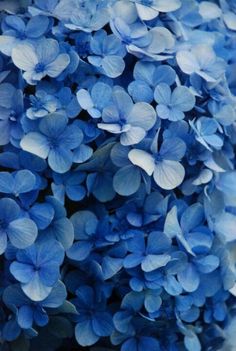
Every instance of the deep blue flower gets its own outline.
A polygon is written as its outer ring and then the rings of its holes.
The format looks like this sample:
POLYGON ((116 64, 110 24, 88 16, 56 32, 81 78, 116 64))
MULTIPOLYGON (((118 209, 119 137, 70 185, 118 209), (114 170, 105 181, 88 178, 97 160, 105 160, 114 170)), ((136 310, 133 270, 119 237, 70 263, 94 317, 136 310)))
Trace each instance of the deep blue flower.
POLYGON ((164 266, 169 262, 171 258, 168 252, 170 245, 170 241, 168 237, 164 234, 160 232, 151 232, 148 237, 147 244, 145 246, 145 240, 142 232, 136 234, 133 239, 128 240, 127 245, 128 250, 130 253, 125 257, 124 264, 124 268, 131 268, 141 264, 142 271, 149 272, 164 266))
POLYGON ((8 239, 9 239, 12 245, 19 249, 23 249, 31 245, 35 240, 38 234, 38 230, 36 225, 31 219, 22 216, 21 210, 15 201, 9 198, 2 198, 0 201, 0 252, 1 254, 6 251, 8 239))
POLYGON ((75 236, 76 242, 72 246, 67 252, 68 257, 74 260, 81 261, 87 258, 93 249, 97 247, 103 247, 109 245, 109 243, 106 239, 106 234, 108 234, 109 228, 108 224, 106 220, 101 220, 99 221, 95 214, 89 211, 80 211, 82 212, 77 212, 71 217, 71 221, 74 227, 75 236))
POLYGON ((25 250, 19 250, 16 255, 16 261, 11 263, 10 270, 12 274, 21 284, 22 289, 27 296, 33 301, 41 301, 48 297, 60 276, 59 269, 64 257, 64 251, 61 245, 56 240, 50 239, 52 240, 45 240, 37 242, 25 250))
POLYGON ((51 309, 56 308, 62 305, 66 298, 66 289, 62 282, 59 281, 53 288, 49 295, 43 300, 38 302, 35 302, 25 295, 21 288, 18 284, 11 285, 6 288, 4 292, 3 298, 4 302, 9 308, 13 308, 13 313, 15 307, 17 310, 17 321, 20 327, 24 329, 32 328, 34 323, 41 327, 45 326, 49 321, 49 317, 47 313, 47 308, 51 309))
POLYGON ((75 336, 78 343, 82 346, 89 346, 94 344, 102 337, 111 335, 113 328, 113 323, 111 314, 106 310, 105 300, 103 298, 100 302, 97 298, 96 294, 93 289, 89 286, 80 286, 76 292, 77 297, 74 301, 75 306, 76 306, 79 313, 79 317, 77 317, 77 323, 75 329, 75 336))

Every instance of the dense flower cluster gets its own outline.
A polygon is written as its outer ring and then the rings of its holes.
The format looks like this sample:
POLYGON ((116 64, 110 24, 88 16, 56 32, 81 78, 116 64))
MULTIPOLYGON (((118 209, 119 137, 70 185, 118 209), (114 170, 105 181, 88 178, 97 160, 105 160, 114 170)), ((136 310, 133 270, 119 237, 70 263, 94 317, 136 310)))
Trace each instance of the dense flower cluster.
POLYGON ((0 243, 0 350, 5 351, 52 351, 56 350, 127 351, 235 351, 236 268, 236 4, 234 0, 4 0, 0 4, 0 243))

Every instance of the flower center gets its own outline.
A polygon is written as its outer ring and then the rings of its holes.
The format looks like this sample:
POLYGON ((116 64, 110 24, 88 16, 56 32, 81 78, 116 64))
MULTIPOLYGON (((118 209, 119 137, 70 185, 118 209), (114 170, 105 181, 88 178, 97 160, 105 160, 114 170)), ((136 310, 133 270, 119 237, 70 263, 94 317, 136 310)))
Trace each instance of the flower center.
POLYGON ((45 69, 45 65, 43 63, 40 63, 36 64, 35 68, 35 72, 38 73, 40 73, 44 71, 45 69))
POLYGON ((58 147, 60 143, 59 142, 58 138, 54 137, 50 137, 52 138, 49 138, 49 144, 50 148, 52 148, 53 149, 58 147))
POLYGON ((140 3, 145 6, 149 6, 153 4, 153 0, 139 0, 140 3))
POLYGON ((14 122, 16 121, 16 112, 13 110, 11 110, 9 114, 9 119, 14 122))
POLYGON ((158 153, 154 155, 155 163, 158 163, 163 161, 163 157, 158 153))
POLYGON ((5 220, 1 219, 0 220, 0 228, 1 230, 5 230, 7 228, 8 224, 5 220))

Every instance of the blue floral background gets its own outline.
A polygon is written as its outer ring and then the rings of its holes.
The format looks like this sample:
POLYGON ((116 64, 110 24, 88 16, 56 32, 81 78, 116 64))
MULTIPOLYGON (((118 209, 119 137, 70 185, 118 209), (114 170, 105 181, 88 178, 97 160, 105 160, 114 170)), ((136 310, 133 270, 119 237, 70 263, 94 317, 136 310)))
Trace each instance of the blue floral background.
POLYGON ((125 351, 236 351, 236 62, 236 1, 230 0, 0 0, 0 297, 0 351, 54 351, 58 350, 125 351))

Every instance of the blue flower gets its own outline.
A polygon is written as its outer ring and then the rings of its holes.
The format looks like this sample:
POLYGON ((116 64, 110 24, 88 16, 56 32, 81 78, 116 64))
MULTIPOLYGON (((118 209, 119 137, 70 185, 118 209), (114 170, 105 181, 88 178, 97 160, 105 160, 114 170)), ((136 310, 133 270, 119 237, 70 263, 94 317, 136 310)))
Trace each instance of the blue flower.
POLYGON ((134 0, 137 10, 139 17, 143 20, 151 20, 158 16, 159 12, 171 12, 176 10, 181 7, 181 2, 178 0, 174 0, 168 1, 168 3, 162 0, 134 0))
POLYGON ((26 43, 17 45, 12 51, 12 58, 13 62, 17 67, 26 72, 22 75, 29 84, 35 84, 45 76, 56 77, 69 65, 70 59, 68 55, 63 53, 61 55, 59 46, 57 41, 53 39, 43 39, 34 46, 32 44, 26 43))
POLYGON ((81 211, 76 213, 71 217, 71 221, 74 227, 75 237, 76 241, 67 252, 67 256, 72 259, 78 261, 82 261, 86 259, 94 248, 99 247, 103 247, 109 245, 109 243, 106 239, 106 234, 108 234, 109 228, 108 224, 106 220, 101 220, 99 221, 94 213, 89 211, 81 211))
POLYGON ((22 116, 24 111, 23 100, 23 92, 19 89, 15 89, 12 84, 6 83, 0 84, 0 92, 1 96, 0 101, 0 110, 1 114, 0 119, 0 145, 6 145, 11 141, 12 144, 18 146, 18 141, 22 136, 22 128, 20 124, 20 120, 22 116))
POLYGON ((217 122, 214 119, 206 117, 201 117, 195 122, 196 121, 191 121, 189 122, 196 135, 195 137, 197 141, 201 143, 204 147, 210 151, 212 151, 212 147, 218 150, 219 148, 220 150, 223 145, 223 141, 219 134, 217 134, 217 133, 219 126, 217 122))
POLYGON ((190 111, 194 107, 195 103, 195 98, 188 88, 184 86, 179 86, 175 88, 172 93, 169 86, 165 83, 160 83, 162 84, 157 85, 154 92, 154 99, 158 104, 156 108, 157 114, 161 119, 167 119, 171 121, 177 121, 181 120, 185 118, 184 112, 190 111))
POLYGON ((86 179, 86 174, 82 172, 69 172, 64 174, 63 175, 55 173, 53 175, 54 181, 51 185, 54 197, 62 203, 64 203, 65 199, 66 194, 68 198, 73 201, 80 201, 84 198, 86 194, 86 190, 84 186, 80 184, 86 179))
POLYGON ((93 54, 88 56, 88 60, 91 64, 99 69, 103 73, 109 77, 115 78, 121 75, 125 67, 125 63, 123 59, 126 53, 125 47, 119 39, 113 34, 108 36, 104 30, 99 30, 101 31, 96 32, 92 38, 90 43, 91 50, 93 54))
POLYGON ((120 87, 113 88, 113 104, 108 106, 103 109, 102 118, 104 123, 98 123, 98 127, 111 133, 117 134, 121 134, 120 141, 122 145, 129 145, 136 144, 143 140, 145 136, 147 131, 151 129, 154 125, 156 120, 156 115, 154 110, 152 106, 144 102, 134 104, 128 94, 120 87))
POLYGON ((74 238, 74 230, 73 226, 71 222, 67 217, 66 208, 54 197, 48 196, 45 203, 42 206, 41 211, 36 207, 35 209, 36 204, 30 210, 31 217, 33 211, 33 217, 37 221, 36 223, 40 222, 40 229, 44 230, 42 233, 46 240, 55 239, 60 242, 62 246, 66 249, 70 248, 73 242, 74 238))
POLYGON ((154 96, 154 90, 157 85, 161 83, 165 83, 171 85, 174 83, 176 76, 174 69, 167 65, 160 65, 158 66, 152 63, 144 61, 138 61, 135 65, 133 73, 135 80, 129 84, 128 89, 129 94, 130 94, 135 102, 144 101, 148 103, 152 103, 154 96), (139 92, 142 91, 142 94, 139 92))
POLYGON ((53 14, 60 19, 65 22, 65 26, 70 29, 75 30, 81 30, 87 32, 97 31, 105 25, 108 21, 108 7, 110 0, 106 1, 107 2, 96 0, 85 0, 79 1, 61 0, 58 4, 53 10, 53 14))
POLYGON ((17 251, 16 260, 11 263, 10 270, 12 274, 21 284, 22 289, 27 296, 33 301, 41 301, 48 297, 56 283, 57 283, 60 276, 59 268, 63 261, 64 257, 64 251, 61 245, 55 240, 43 240, 38 242, 37 242, 26 249, 17 251))
POLYGON ((154 61, 161 61, 172 57, 172 53, 175 42, 174 38, 171 33, 167 28, 163 27, 155 27, 148 30, 146 26, 140 22, 136 22, 127 24, 119 15, 119 9, 122 14, 122 9, 118 8, 110 24, 112 30, 115 35, 119 38, 126 44, 126 48, 128 52, 139 57, 146 58, 150 59, 154 61))
POLYGON ((92 118, 97 118, 101 117, 102 113, 102 110, 110 103, 112 95, 112 88, 108 85, 102 82, 97 82, 92 88, 90 93, 85 89, 81 89, 77 92, 76 96, 79 103, 81 107, 89 113, 92 118))
POLYGON ((164 234, 160 232, 152 232, 148 235, 147 244, 145 246, 145 241, 143 233, 136 234, 132 239, 128 240, 127 244, 127 248, 130 253, 125 257, 124 262, 124 268, 132 268, 137 266, 141 264, 141 267, 144 272, 150 272, 154 270, 165 266, 169 262, 171 258, 168 252, 170 245, 170 241, 168 237, 164 234))
POLYGON ((176 56, 177 62, 181 70, 185 73, 190 75, 194 73, 198 75, 202 78, 207 82, 212 83, 216 82, 219 79, 221 79, 225 71, 225 61, 222 59, 217 57, 213 49, 207 45, 201 44, 203 45, 197 45, 193 47, 190 51, 183 50, 178 52, 176 56))
POLYGON ((26 113, 27 117, 31 119, 35 119, 44 117, 49 114, 54 112, 60 107, 59 102, 54 96, 47 93, 46 91, 42 90, 37 90, 35 94, 30 96, 31 107, 27 109, 26 113))
POLYGON ((17 322, 21 328, 26 329, 32 328, 34 323, 41 327, 45 326, 49 321, 49 317, 47 312, 58 307, 62 305, 66 298, 66 289, 63 283, 59 281, 53 288, 49 295, 43 300, 38 302, 33 302, 30 298, 26 296, 18 284, 11 285, 7 287, 4 291, 3 298, 5 304, 11 309, 14 305, 13 312, 15 307, 17 310, 17 322))
POLYGON ((153 351, 159 351, 160 349, 160 347, 158 342, 155 338, 146 336, 140 336, 142 337, 132 338, 131 338, 126 341, 122 344, 121 351, 127 351, 131 350, 138 351, 144 351, 148 349, 148 350, 153 351))
POLYGON ((26 170, 22 170, 15 172, 11 173, 5 172, 0 172, 0 191, 1 193, 12 194, 17 197, 21 194, 29 192, 34 189, 35 189, 36 185, 36 178, 34 174, 30 171, 26 170))
POLYGON ((9 198, 2 198, 0 201, 0 254, 4 253, 7 247, 7 239, 9 239, 12 245, 17 248, 23 249, 31 245, 35 240, 38 234, 38 230, 36 225, 31 219, 22 216, 21 210, 15 201, 9 198))
POLYGON ((73 155, 72 150, 79 146, 83 138, 83 134, 77 125, 67 125, 67 119, 63 114, 54 113, 47 116, 39 123, 39 131, 26 134, 21 141, 21 145, 22 149, 38 156, 44 159, 48 158, 48 164, 55 172, 64 173, 70 169, 73 161, 73 155))
POLYGON ((3 34, 0 37, 0 51, 6 55, 11 56, 12 50, 17 45, 23 43, 32 41, 33 42, 42 38, 49 28, 50 20, 45 16, 35 16, 29 19, 26 25, 24 20, 17 16, 7 16, 2 23, 3 34))
POLYGON ((75 336, 77 341, 79 345, 84 346, 90 346, 94 344, 102 337, 108 336, 112 334, 113 328, 113 323, 111 314, 107 312, 106 307, 105 300, 103 299, 99 301, 96 296, 96 294, 93 289, 89 286, 80 286, 76 292, 77 298, 73 301, 79 313, 79 317, 77 317, 75 331, 75 336))
POLYGON ((184 168, 179 161, 184 156, 186 149, 186 145, 181 139, 177 138, 172 138, 171 145, 168 139, 165 139, 160 148, 160 151, 157 151, 156 143, 158 142, 154 139, 152 150, 152 154, 146 151, 139 149, 133 149, 129 152, 128 156, 131 162, 135 165, 143 169, 150 177, 152 174, 157 185, 164 189, 169 190, 173 189, 182 183, 184 178, 185 172, 184 168))

